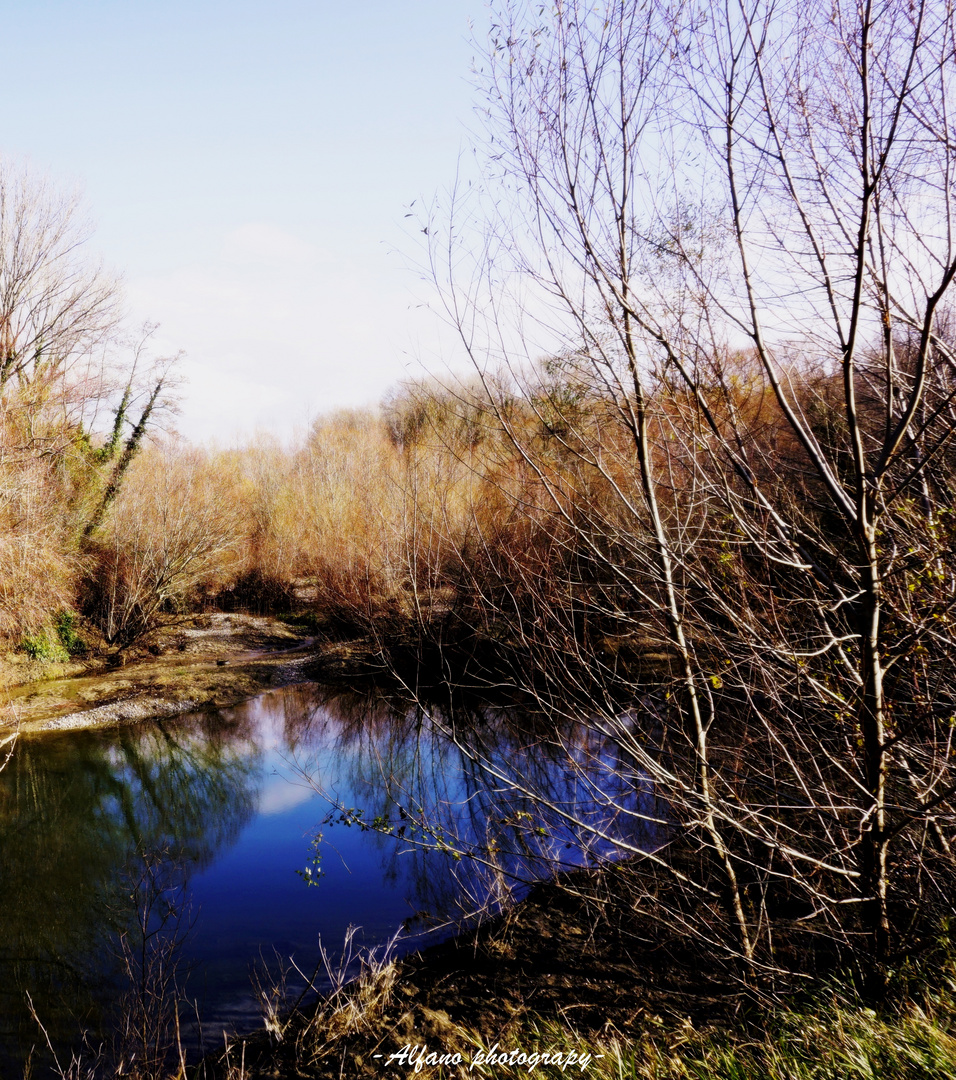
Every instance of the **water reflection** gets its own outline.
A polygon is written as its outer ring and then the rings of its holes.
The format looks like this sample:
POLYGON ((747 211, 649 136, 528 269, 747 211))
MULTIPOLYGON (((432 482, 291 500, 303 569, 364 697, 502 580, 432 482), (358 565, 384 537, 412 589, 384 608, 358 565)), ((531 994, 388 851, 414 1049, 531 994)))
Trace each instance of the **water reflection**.
MULTIPOLYGON (((348 763, 351 788, 365 790, 361 819, 348 814, 348 806, 331 785, 316 784, 339 804, 340 813, 331 820, 372 822, 403 836, 406 850, 425 851, 436 846, 448 848, 457 856, 450 869, 462 915, 468 902, 483 907, 490 896, 512 896, 546 873, 616 858, 624 851, 646 851, 660 844, 662 815, 650 787, 616 740, 599 737, 593 724, 569 723, 559 729, 542 717, 506 710, 458 707, 453 709, 413 710, 400 716, 371 712, 340 726, 341 760, 348 763)), ((418 872, 422 896, 437 884, 422 865, 418 872)), ((302 771, 321 779, 321 763, 306 762, 302 771)))
POLYGON ((177 898, 176 924, 192 928, 177 944, 210 1041, 224 1025, 250 1027, 258 1022, 249 969, 260 955, 294 956, 302 970, 311 969, 319 940, 334 947, 354 924, 367 944, 385 941, 403 923, 414 930, 483 906, 540 875, 544 866, 577 865, 612 854, 611 836, 639 849, 655 842, 645 820, 649 795, 615 743, 597 743, 585 727, 556 731, 534 718, 485 709, 429 712, 376 694, 342 694, 311 686, 276 690, 238 708, 108 732, 71 733, 21 741, 0 782, 0 1014, 3 1058, 20 1060, 38 1036, 25 1004, 27 991, 55 1041, 68 1042, 81 1027, 107 1028, 125 944, 158 930, 143 914, 143 866, 160 885, 151 912, 163 912, 177 898), (306 887, 301 874, 317 853, 323 871, 317 888, 306 887))
POLYGON ((29 992, 54 1041, 63 1041, 81 1026, 97 1027, 116 974, 116 939, 136 914, 130 910, 130 881, 143 857, 159 851, 176 866, 206 866, 234 840, 254 811, 255 759, 227 741, 209 737, 204 725, 158 725, 145 728, 51 736, 41 740, 22 738, 0 779, 0 1005, 4 1056, 9 1059, 13 1045, 31 1046, 39 1034, 27 1011, 25 993, 29 992))

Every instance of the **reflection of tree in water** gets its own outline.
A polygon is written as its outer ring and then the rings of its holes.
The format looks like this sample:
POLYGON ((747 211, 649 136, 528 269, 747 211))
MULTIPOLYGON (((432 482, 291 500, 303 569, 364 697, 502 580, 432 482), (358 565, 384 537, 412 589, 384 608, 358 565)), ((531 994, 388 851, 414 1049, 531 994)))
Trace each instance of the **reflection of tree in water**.
MULTIPOLYGON (((5 841, 0 852, 0 1010, 8 1056, 18 1027, 22 1046, 36 1042, 37 1030, 26 1014, 23 993, 27 988, 56 1042, 72 1039, 81 1025, 95 1026, 95 1002, 116 989, 104 967, 120 934, 136 926, 136 884, 148 866, 150 884, 161 883, 155 910, 162 911, 192 870, 204 867, 233 842, 254 811, 266 752, 279 743, 316 787, 380 827, 361 838, 377 846, 386 876, 411 882, 411 909, 453 916, 480 906, 563 865, 573 865, 608 854, 582 834, 602 829, 645 845, 626 810, 646 797, 638 773, 609 739, 605 742, 570 723, 562 726, 489 706, 429 708, 372 690, 362 694, 298 687, 272 692, 242 707, 171 723, 22 742, 0 780, 0 817, 5 841)), ((328 830, 328 841, 343 833, 340 824, 328 830)), ((354 813, 352 829, 363 828, 354 813)))
MULTIPOLYGON (((543 717, 507 709, 457 702, 429 708, 370 691, 360 695, 316 691, 304 712, 322 720, 321 758, 300 758, 301 772, 340 807, 324 826, 372 827, 379 835, 386 872, 398 876, 398 859, 412 860, 417 906, 430 912, 473 911, 492 906, 555 871, 618 857, 621 849, 648 850, 660 843, 660 829, 648 822, 660 817, 648 786, 614 738, 598 736, 591 726, 569 722, 559 726, 543 717), (358 804, 350 807, 336 793, 337 786, 353 792, 358 804), (329 758, 328 730, 336 731, 329 758)), ((301 750, 309 743, 307 726, 298 737, 301 750)))
POLYGON ((0 852, 0 1014, 3 1018, 1 1058, 10 1056, 18 1028, 22 1046, 36 1042, 38 1033, 25 1008, 27 989, 54 1039, 74 1037, 79 1024, 95 1026, 96 1002, 110 980, 103 961, 114 952, 112 941, 137 917, 128 884, 144 857, 162 851, 183 873, 208 864, 219 849, 231 843, 253 810, 257 753, 247 741, 224 738, 214 724, 192 721, 103 733, 86 732, 35 741, 24 737, 0 778, 0 826, 4 839, 0 852))

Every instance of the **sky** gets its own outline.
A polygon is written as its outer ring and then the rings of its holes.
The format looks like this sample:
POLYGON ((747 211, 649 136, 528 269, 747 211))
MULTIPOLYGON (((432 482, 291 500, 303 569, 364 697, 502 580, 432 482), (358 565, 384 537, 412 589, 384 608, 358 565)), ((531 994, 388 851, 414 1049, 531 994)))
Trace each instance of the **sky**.
POLYGON ((5 49, 0 116, 0 157, 26 163, 62 187, 79 189, 95 226, 88 251, 124 278, 131 323, 159 322, 156 343, 161 352, 184 351, 182 405, 175 426, 191 440, 229 443, 262 431, 288 438, 319 413, 376 403, 395 382, 454 361, 437 319, 426 307, 430 292, 416 266, 424 255, 415 212, 454 181, 475 124, 471 64, 488 19, 480 0, 0 0, 5 49))

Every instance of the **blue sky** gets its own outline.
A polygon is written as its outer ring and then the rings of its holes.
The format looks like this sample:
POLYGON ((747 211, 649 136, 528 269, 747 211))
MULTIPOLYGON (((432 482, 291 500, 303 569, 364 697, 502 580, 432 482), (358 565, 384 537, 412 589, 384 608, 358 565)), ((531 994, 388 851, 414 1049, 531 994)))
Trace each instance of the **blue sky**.
POLYGON ((26 161, 62 186, 79 186, 96 228, 89 248, 124 276, 133 320, 159 320, 161 347, 185 352, 185 393, 178 428, 190 438, 227 441, 260 428, 283 436, 321 410, 374 402, 395 380, 441 363, 437 323, 419 307, 428 290, 408 267, 421 253, 405 209, 451 183, 473 122, 472 33, 480 40, 488 19, 481 0, 269 0, 0 0, 4 41, 0 155, 26 161))

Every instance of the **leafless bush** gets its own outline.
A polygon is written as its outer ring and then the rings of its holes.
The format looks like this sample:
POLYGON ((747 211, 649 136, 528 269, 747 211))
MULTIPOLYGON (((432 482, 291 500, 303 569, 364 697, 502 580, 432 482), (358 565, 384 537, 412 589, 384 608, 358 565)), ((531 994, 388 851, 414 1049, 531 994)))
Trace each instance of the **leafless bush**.
POLYGON ((155 629, 164 613, 180 611, 199 587, 211 579, 226 580, 242 535, 239 507, 229 502, 219 482, 213 463, 199 452, 168 446, 153 450, 138 461, 129 483, 122 488, 96 548, 97 564, 86 586, 85 611, 99 626, 109 644, 124 647, 155 629))
MULTIPOLYGON (((727 7, 702 20, 687 5, 610 0, 598 10, 571 2, 540 10, 519 3, 498 5, 482 76, 489 122, 488 182, 466 211, 427 222, 433 271, 512 454, 498 487, 514 507, 514 557, 498 558, 503 534, 484 522, 475 537, 486 567, 471 580, 500 636, 528 658, 512 668, 514 683, 554 716, 590 706, 591 725, 617 738, 633 758, 633 785, 650 782, 668 809, 675 840, 633 861, 637 906, 679 934, 692 933, 754 981, 809 969, 808 954, 857 965, 873 995, 882 993, 888 965, 952 908, 954 801, 951 677, 954 532, 951 523, 954 356, 945 313, 956 271, 948 177, 953 168, 952 11, 937 4, 727 7), (650 683, 608 645, 630 638, 654 647, 663 662, 650 683), (542 339, 553 342, 544 380, 532 373, 542 339), (486 372, 504 369, 513 377, 507 392, 486 372)), ((499 783, 526 784, 505 769, 499 783)))

